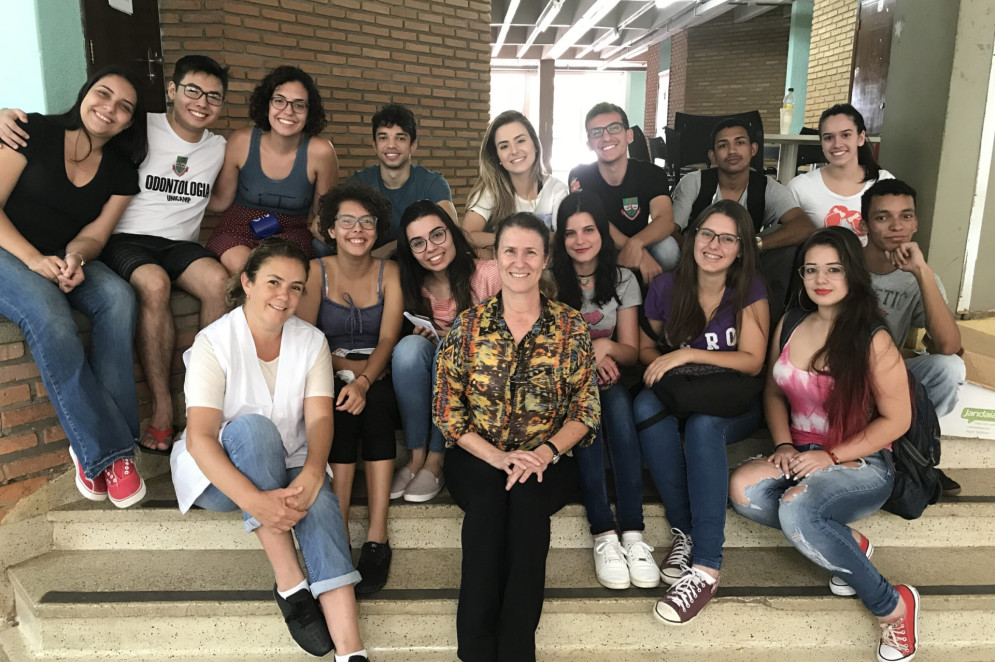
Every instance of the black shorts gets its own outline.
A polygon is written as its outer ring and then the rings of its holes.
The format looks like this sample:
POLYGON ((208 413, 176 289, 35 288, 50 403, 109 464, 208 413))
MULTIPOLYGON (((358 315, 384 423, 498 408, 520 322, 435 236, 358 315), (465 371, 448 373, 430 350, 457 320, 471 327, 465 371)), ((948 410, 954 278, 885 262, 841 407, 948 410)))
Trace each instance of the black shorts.
POLYGON ((122 233, 112 235, 103 249, 100 259, 126 281, 130 281, 131 276, 138 267, 148 264, 156 264, 164 269, 171 280, 175 281, 196 260, 207 257, 216 260, 216 256, 205 247, 195 242, 174 240, 150 235, 139 235, 122 233))
MULTIPOLYGON (((339 410, 334 410, 334 433, 329 462, 335 464, 354 464, 361 452, 364 461, 393 460, 396 456, 395 432, 399 416, 392 381, 389 376, 373 382, 366 394, 366 403, 364 409, 358 416, 339 410)), ((336 378, 335 383, 336 396, 344 384, 336 378)))

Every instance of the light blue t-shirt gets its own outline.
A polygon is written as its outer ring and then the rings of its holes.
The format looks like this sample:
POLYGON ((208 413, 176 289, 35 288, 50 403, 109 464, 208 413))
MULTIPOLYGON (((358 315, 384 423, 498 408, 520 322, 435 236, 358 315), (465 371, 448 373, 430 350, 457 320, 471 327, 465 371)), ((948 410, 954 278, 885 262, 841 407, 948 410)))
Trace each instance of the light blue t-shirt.
POLYGON ((354 172, 351 179, 370 186, 378 190, 391 202, 392 216, 389 230, 380 243, 387 243, 398 238, 401 217, 408 206, 417 201, 426 200, 437 202, 444 200, 451 200, 451 190, 445 178, 439 173, 417 165, 411 166, 410 177, 400 189, 388 189, 382 178, 379 163, 354 172))

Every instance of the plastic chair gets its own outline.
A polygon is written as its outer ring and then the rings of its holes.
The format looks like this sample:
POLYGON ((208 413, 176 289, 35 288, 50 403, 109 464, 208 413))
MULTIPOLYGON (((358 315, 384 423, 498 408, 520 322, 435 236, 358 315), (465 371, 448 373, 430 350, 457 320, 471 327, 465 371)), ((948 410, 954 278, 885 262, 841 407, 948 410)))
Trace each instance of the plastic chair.
MULTIPOLYGON (((675 113, 674 129, 679 136, 680 150, 673 160, 680 171, 698 164, 709 164, 707 153, 713 146, 711 142, 711 131, 720 120, 732 117, 743 119, 750 128, 751 139, 758 143, 758 151, 751 161, 751 167, 760 172, 764 171, 763 159, 764 137, 763 123, 758 110, 717 116, 694 115, 680 112, 675 113)), ((673 150, 668 144, 668 153, 673 154, 673 150)))
POLYGON ((633 140, 628 147, 628 154, 630 158, 647 162, 652 162, 646 137, 639 126, 634 126, 630 127, 633 133, 633 140))

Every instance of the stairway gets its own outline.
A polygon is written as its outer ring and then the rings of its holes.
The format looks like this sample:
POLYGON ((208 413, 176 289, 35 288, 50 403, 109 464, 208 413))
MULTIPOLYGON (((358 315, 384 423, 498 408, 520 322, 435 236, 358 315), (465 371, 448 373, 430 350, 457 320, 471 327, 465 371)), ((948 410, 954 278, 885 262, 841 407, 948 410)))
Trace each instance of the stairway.
MULTIPOLYGON (((149 480, 149 494, 140 506, 122 511, 105 504, 80 500, 50 511, 39 526, 51 526, 51 548, 6 571, 15 597, 16 626, 0 630, 0 662, 92 660, 249 661, 310 660, 290 639, 271 596, 272 574, 254 536, 244 534, 239 515, 194 511, 181 517, 167 475, 149 480)), ((801 557, 780 534, 728 513, 725 560, 719 594, 696 620, 678 629, 655 622, 650 608, 665 589, 610 591, 596 584, 583 506, 571 503, 554 518, 544 612, 537 636, 540 660, 580 662, 611 659, 641 660, 820 661, 872 660, 879 629, 857 600, 832 596, 827 588, 828 574, 801 557)), ((858 525, 876 546, 874 561, 890 580, 916 584, 923 597, 920 660, 995 661, 995 441, 944 439, 944 466, 964 487, 962 495, 930 507, 920 519, 911 522, 877 512, 858 525)), ((461 513, 445 493, 429 504, 393 503, 388 520, 394 561, 386 589, 359 602, 361 630, 372 660, 390 662, 455 661, 455 615, 460 563, 459 537, 461 513)), ((656 546, 658 561, 669 544, 669 532, 659 500, 646 497, 646 540, 656 546)), ((769 448, 769 439, 755 438, 730 448, 731 463, 769 448)), ((352 521, 352 539, 362 541, 366 509, 358 497, 352 521)))

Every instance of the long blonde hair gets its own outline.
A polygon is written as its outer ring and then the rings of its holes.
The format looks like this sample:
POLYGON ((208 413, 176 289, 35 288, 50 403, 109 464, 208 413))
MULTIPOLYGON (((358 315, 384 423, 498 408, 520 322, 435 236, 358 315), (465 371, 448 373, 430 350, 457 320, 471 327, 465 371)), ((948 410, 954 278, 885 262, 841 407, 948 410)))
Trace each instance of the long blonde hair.
POLYGON ((498 222, 517 211, 514 189, 509 174, 500 163, 495 142, 496 131, 503 126, 515 122, 521 123, 526 129, 535 147, 535 160, 531 169, 533 177, 540 188, 548 176, 543 165, 543 150, 535 129, 524 114, 513 110, 503 112, 493 119, 485 133, 479 153, 480 174, 469 195, 464 213, 477 203, 484 192, 490 193, 494 200, 492 211, 483 231, 493 232, 498 222))

